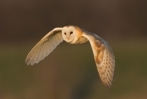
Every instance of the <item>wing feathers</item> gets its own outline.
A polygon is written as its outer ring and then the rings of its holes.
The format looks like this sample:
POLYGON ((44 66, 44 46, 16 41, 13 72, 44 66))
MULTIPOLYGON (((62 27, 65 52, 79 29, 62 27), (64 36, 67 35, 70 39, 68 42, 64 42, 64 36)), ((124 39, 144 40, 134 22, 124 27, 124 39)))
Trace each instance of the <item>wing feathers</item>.
POLYGON ((89 41, 91 45, 93 51, 94 57, 96 64, 97 69, 100 77, 103 84, 108 88, 111 86, 113 78, 114 71, 115 65, 115 61, 113 53, 110 46, 109 45, 105 40, 94 34, 90 33, 86 31, 84 31, 83 34, 83 36, 87 38, 89 41))
POLYGON ((28 65, 34 65, 36 63, 40 62, 42 60, 52 52, 57 46, 58 45, 63 41, 62 34, 61 35, 62 28, 56 28, 50 32, 41 39, 33 48, 29 53, 26 58, 26 60, 25 60, 28 65))
POLYGON ((98 71, 100 75, 100 77, 104 85, 108 88, 110 87, 113 79, 114 69, 115 67, 113 66, 115 66, 113 53, 112 53, 111 49, 110 49, 108 44, 104 43, 105 48, 103 56, 103 61, 99 64, 100 63, 96 63, 98 71))
MULTIPOLYGON (((83 42, 85 43, 87 40, 88 39, 91 45, 93 52, 96 65, 100 78, 103 84, 108 88, 111 86, 113 78, 115 66, 115 59, 112 51, 110 46, 109 45, 105 40, 98 36, 94 34, 88 32, 82 29, 81 28, 82 35, 80 39, 81 40, 80 43, 83 42)), ((55 28, 42 38, 33 48, 29 53, 25 60, 28 65, 34 65, 36 63, 40 62, 42 60, 52 52, 57 46, 58 45, 63 41, 62 34, 62 28, 55 28)))

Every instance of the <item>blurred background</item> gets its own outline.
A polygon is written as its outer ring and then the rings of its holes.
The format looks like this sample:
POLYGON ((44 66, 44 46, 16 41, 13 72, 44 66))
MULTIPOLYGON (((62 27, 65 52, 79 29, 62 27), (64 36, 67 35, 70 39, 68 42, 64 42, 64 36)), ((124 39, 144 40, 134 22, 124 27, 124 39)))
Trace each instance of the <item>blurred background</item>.
POLYGON ((99 99, 147 99, 147 51, 147 30, 146 26, 147 20, 147 4, 146 0, 98 0, 50 0, 1 0, 0 3, 0 99, 99 99), (100 80, 95 64, 90 44, 88 43, 80 45, 71 45, 64 42, 57 47, 47 58, 34 66, 28 66, 24 63, 27 54, 38 41, 47 33, 55 27, 62 27, 66 25, 76 25, 88 31, 95 33, 108 41, 112 48, 116 59, 116 68, 113 83, 110 89, 105 88, 100 80))

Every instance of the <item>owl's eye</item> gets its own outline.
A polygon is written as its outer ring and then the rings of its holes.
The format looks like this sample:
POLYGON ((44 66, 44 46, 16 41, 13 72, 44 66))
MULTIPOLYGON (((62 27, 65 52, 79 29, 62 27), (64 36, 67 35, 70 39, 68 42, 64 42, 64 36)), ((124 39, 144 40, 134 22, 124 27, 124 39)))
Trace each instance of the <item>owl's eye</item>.
POLYGON ((64 34, 66 35, 66 31, 64 34))
POLYGON ((70 33, 71 34, 73 34, 72 30, 70 33))

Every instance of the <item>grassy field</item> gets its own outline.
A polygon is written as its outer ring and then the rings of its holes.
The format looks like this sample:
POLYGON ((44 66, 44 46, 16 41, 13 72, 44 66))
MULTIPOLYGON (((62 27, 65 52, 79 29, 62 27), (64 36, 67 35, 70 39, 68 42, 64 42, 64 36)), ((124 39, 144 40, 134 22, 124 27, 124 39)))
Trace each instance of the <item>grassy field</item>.
POLYGON ((26 56, 31 49, 36 43, 31 43, 30 45, 26 44, 20 44, 2 45, 0 51, 0 99, 99 99, 108 99, 106 98, 113 99, 146 99, 147 95, 146 93, 147 91, 147 44, 146 46, 147 41, 139 41, 135 40, 133 41, 129 40, 131 41, 127 41, 109 42, 112 48, 116 59, 116 66, 113 84, 110 89, 106 89, 102 84, 99 78, 93 58, 93 54, 89 43, 81 45, 71 45, 64 43, 60 45, 44 60, 34 66, 27 66, 24 62, 26 56))

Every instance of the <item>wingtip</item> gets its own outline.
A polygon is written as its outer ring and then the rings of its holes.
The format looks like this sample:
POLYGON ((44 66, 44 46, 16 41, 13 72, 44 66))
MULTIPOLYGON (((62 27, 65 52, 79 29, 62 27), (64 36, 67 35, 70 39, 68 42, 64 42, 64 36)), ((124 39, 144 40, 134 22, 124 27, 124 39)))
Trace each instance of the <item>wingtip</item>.
POLYGON ((30 63, 30 60, 29 62, 27 58, 25 61, 25 62, 28 66, 33 64, 30 63))
POLYGON ((107 85, 106 88, 109 89, 110 89, 111 85, 107 85))
POLYGON ((26 62, 25 60, 25 62, 29 67, 30 63, 31 62, 26 62))
POLYGON ((36 63, 25 62, 28 66, 32 66, 36 63))

